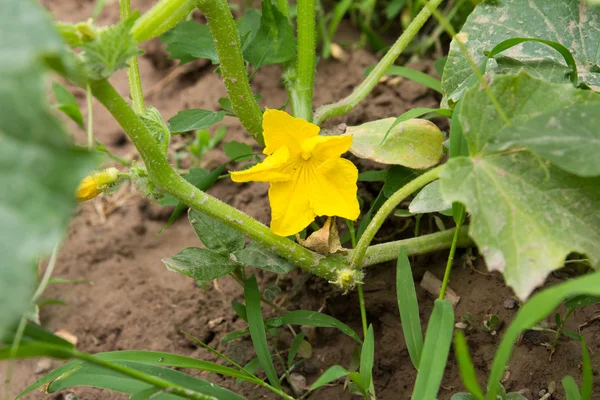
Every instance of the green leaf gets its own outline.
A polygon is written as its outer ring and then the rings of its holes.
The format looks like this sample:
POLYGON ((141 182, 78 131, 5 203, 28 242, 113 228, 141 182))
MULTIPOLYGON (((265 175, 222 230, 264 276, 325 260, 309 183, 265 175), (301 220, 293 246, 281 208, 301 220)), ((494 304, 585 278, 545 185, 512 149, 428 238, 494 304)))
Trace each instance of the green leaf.
POLYGON ((386 170, 368 170, 370 171, 366 171, 359 173, 358 180, 358 181, 365 182, 381 182, 385 181, 388 175, 388 171, 386 170))
POLYGON ((389 168, 388 172, 383 188, 383 195, 387 198, 391 197, 395 192, 417 177, 419 174, 415 171, 405 167, 393 165, 389 168))
POLYGON ((255 275, 253 275, 244 283, 244 293, 246 304, 249 328, 254 348, 261 366, 268 378, 271 385, 277 388, 280 388, 279 380, 273 364, 267 341, 264 323, 261 310, 260 295, 255 275))
POLYGON ((81 179, 96 166, 96 160, 89 153, 74 147, 51 111, 45 103, 44 60, 56 64, 62 60, 65 46, 45 11, 36 3, 30 1, 10 0, 3 2, 0 14, 0 24, 3 32, 0 36, 0 185, 0 253, 2 257, 0 264, 0 302, 3 306, 0 310, 0 338, 4 335, 20 317, 30 309, 37 276, 36 271, 37 259, 44 259, 62 239, 75 205, 74 193, 81 179))
POLYGON ((260 26, 262 14, 261 10, 253 8, 248 8, 245 12, 243 17, 237 21, 239 34, 242 41, 242 51, 245 51, 248 46, 254 39, 258 33, 260 26))
POLYGON ((439 109, 420 107, 416 107, 404 113, 397 117, 394 121, 388 128, 382 140, 382 144, 386 140, 388 136, 392 129, 400 123, 416 118, 420 117, 427 114, 437 114, 442 116, 451 117, 453 114, 451 110, 447 109, 439 108, 439 109))
POLYGON ((584 338, 582 336, 581 340, 582 350, 582 370, 583 374, 582 381, 581 396, 582 400, 591 400, 593 392, 593 374, 589 352, 584 338))
POLYGON ((581 178, 573 176, 551 165, 541 165, 535 157, 528 153, 521 152, 513 154, 502 154, 473 158, 460 157, 451 159, 442 173, 441 190, 446 200, 462 202, 471 214, 470 235, 477 244, 486 261, 489 271, 497 270, 503 273, 508 286, 512 287, 519 298, 526 299, 536 286, 541 285, 550 272, 561 267, 567 255, 572 252, 587 254, 592 265, 598 265, 600 258, 600 215, 597 211, 600 207, 600 178, 581 178))
POLYGON ((313 391, 327 384, 337 380, 349 374, 349 372, 340 365, 334 365, 326 370, 314 383, 310 386, 309 391, 313 391))
POLYGON ((500 106, 510 122, 510 127, 498 114, 496 109, 486 93, 476 85, 465 93, 460 110, 460 120, 465 138, 471 155, 496 151, 494 148, 486 149, 489 142, 510 133, 498 133, 504 129, 508 132, 542 115, 551 115, 569 107, 592 102, 600 104, 600 95, 591 91, 576 89, 569 84, 555 84, 546 82, 522 72, 516 75, 495 76, 490 86, 492 94, 496 97, 500 106))
POLYGON ((272 272, 279 274, 285 274, 296 268, 295 265, 283 258, 268 250, 261 245, 255 242, 250 242, 245 249, 235 252, 234 255, 237 261, 245 266, 263 269, 272 272))
POLYGON ((129 33, 135 21, 139 16, 139 12, 134 12, 129 18, 119 23, 97 31, 97 36, 94 40, 85 42, 82 45, 83 52, 82 57, 87 74, 90 79, 96 80, 105 79, 111 76, 116 70, 127 67, 127 61, 132 57, 144 53, 137 47, 137 43, 129 33))
POLYGON ((588 296, 585 295, 581 296, 576 296, 565 301, 565 307, 570 308, 582 308, 600 302, 600 297, 596 296, 588 296))
POLYGON ((505 128, 496 135, 490 150, 504 150, 514 146, 527 148, 565 170, 576 175, 587 177, 600 175, 600 157, 596 157, 600 152, 600 116, 598 112, 600 106, 599 102, 590 104, 580 104, 543 114, 530 120, 525 123, 505 128))
POLYGON ((288 18, 279 11, 276 5, 272 4, 271 0, 262 0, 262 8, 261 25, 255 37, 245 47, 243 53, 245 59, 251 64, 258 68, 264 65, 282 63, 292 60, 296 55, 296 40, 292 26, 288 18))
POLYGON ((485 398, 476 376, 475 369, 471 358, 466 340, 462 331, 458 330, 455 335, 455 354, 459 367, 462 380, 465 387, 473 396, 473 400, 484 400, 485 398))
POLYGON ((145 108, 145 113, 139 116, 146 127, 150 132, 155 140, 160 146, 165 156, 167 155, 170 142, 170 132, 166 125, 160 112, 154 106, 149 106, 145 108))
POLYGON ((562 384, 565 391, 567 400, 581 400, 581 395, 578 387, 574 379, 570 376, 567 376, 562 380, 562 384))
POLYGON ((424 187, 411 202, 409 206, 409 211, 413 214, 421 214, 439 212, 445 215, 452 215, 452 204, 444 201, 440 189, 440 180, 435 180, 424 187))
MULTIPOLYGON (((187 174, 183 176, 184 179, 192 184, 197 187, 201 184, 207 180, 211 180, 209 176, 212 172, 202 168, 197 167, 195 168, 191 168, 187 174)), ((158 204, 162 206, 175 206, 179 204, 179 200, 178 200, 167 192, 162 198, 158 200, 158 204)))
POLYGON ((246 161, 254 158, 253 151, 252 147, 250 145, 236 141, 231 141, 224 144, 223 149, 225 153, 229 158, 238 162, 246 161))
POLYGON ((54 105, 57 109, 61 111, 77 124, 80 128, 84 129, 84 124, 83 117, 76 99, 74 95, 68 90, 64 86, 57 82, 53 82, 52 86, 52 90, 55 98, 58 104, 54 105))
POLYGON ((228 258, 229 254, 244 248, 244 235, 240 232, 207 215, 194 210, 190 209, 189 214, 189 220, 196 234, 205 247, 218 253, 228 258))
POLYGON ((358 343, 362 343, 362 341, 355 331, 345 324, 333 317, 315 311, 303 310, 294 310, 286 313, 278 318, 280 321, 280 325, 288 324, 293 325, 302 325, 320 327, 325 327, 336 328, 345 334, 356 340, 358 343))
MULTIPOLYGON (((600 74, 594 72, 598 67, 596 59, 597 43, 596 37, 600 27, 600 10, 577 0, 533 0, 526 2, 519 0, 486 1, 478 5, 468 18, 459 35, 477 65, 486 59, 484 52, 507 39, 517 37, 542 39, 560 43, 572 52, 578 67, 579 82, 586 84, 595 90, 600 89, 600 74)), ((559 52, 541 43, 527 42, 512 48, 487 62, 487 72, 512 73, 522 69, 535 76, 554 82, 568 82, 570 69, 559 52)), ((456 102, 467 88, 473 73, 467 61, 462 55, 455 38, 451 44, 442 79, 442 86, 445 96, 441 104, 456 102)))
POLYGON ((454 312, 451 303, 447 300, 436 300, 430 319, 426 335, 418 373, 413 391, 412 398, 417 399, 433 399, 437 398, 437 394, 441 383, 447 360, 451 342, 454 325, 454 312))
POLYGON ((186 21, 177 25, 173 29, 159 37, 159 40, 167 45, 166 49, 169 53, 169 59, 180 59, 180 65, 182 65, 196 59, 201 58, 209 59, 214 65, 219 63, 217 52, 214 44, 212 35, 208 26, 194 21, 186 21))
POLYGON ((233 309, 236 314, 239 317, 243 320, 247 322, 248 321, 246 308, 245 305, 234 300, 231 303, 233 309))
POLYGON ((194 130, 199 130, 206 129, 223 120, 225 113, 224 111, 218 111, 218 112, 200 109, 189 109, 181 111, 175 116, 168 120, 170 132, 174 134, 186 132, 194 130))
POLYGON ((350 152, 359 157, 386 164, 395 164, 416 169, 426 169, 439 163, 444 151, 443 147, 444 135, 432 122, 426 120, 414 119, 406 121, 397 125, 392 129, 384 140, 386 133, 394 122, 396 118, 388 118, 374 121, 354 127, 347 127, 346 134, 354 136, 350 152))
POLYGON ((290 347, 289 353, 288 354, 287 365, 288 369, 292 367, 294 359, 305 337, 305 334, 306 333, 302 332, 297 335, 294 338, 290 347))
POLYGON ((234 271, 239 265, 234 261, 227 257, 210 250, 201 248, 189 247, 172 257, 162 259, 162 261, 169 270, 183 274, 196 280, 209 281, 226 275, 234 271))
POLYGON ((396 279, 396 287, 397 299, 402 328, 406 345, 413 365, 418 371, 423 347, 423 338, 420 320, 419 310, 414 281, 410 262, 405 248, 400 248, 397 262, 396 279))
MULTIPOLYGON (((385 75, 390 75, 401 76, 408 79, 427 87, 439 93, 442 93, 440 80, 420 71, 411 68, 395 65, 393 65, 386 70, 385 75)), ((374 69, 374 65, 365 70, 364 75, 366 76, 374 69)))
POLYGON ((359 370, 360 372, 361 380, 364 386, 365 390, 369 390, 371 385, 372 377, 372 371, 374 363, 375 339, 372 325, 369 325, 366 336, 361 349, 360 366, 359 370))
POLYGON ((531 297, 527 302, 522 305, 514 319, 506 331, 495 355, 488 383, 488 389, 487 400, 495 400, 496 391, 497 391, 496 383, 499 382, 508 364, 513 347, 516 343, 520 335, 523 331, 532 327, 548 316, 557 307, 566 299, 579 295, 600 296, 600 271, 595 273, 582 276, 554 286, 543 291, 531 297))

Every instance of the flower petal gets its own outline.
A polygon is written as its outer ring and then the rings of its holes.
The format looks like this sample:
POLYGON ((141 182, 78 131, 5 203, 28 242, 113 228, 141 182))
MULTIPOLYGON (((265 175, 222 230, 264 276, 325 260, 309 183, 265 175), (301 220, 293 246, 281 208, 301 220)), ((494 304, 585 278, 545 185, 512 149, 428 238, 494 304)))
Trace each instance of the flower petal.
POLYGON ((356 220, 360 214, 360 210, 357 195, 357 187, 358 171, 355 165, 349 160, 340 158, 335 158, 326 162, 314 171, 314 175, 311 181, 310 192, 310 204, 315 213, 320 216, 337 216, 351 220, 356 220))
POLYGON ((301 145, 304 140, 317 136, 320 130, 319 127, 300 118, 295 118, 283 111, 271 109, 265 111, 263 118, 263 134, 266 146, 264 150, 264 154, 271 154, 283 145, 287 146, 292 155, 301 153, 301 145))
POLYGON ((276 234, 282 236, 288 236, 299 232, 311 223, 316 216, 310 205, 309 197, 310 185, 308 180, 310 172, 305 168, 298 168, 291 179, 289 181, 272 183, 269 190, 269 197, 272 215, 270 228, 276 234))
POLYGON ((289 161, 289 151, 286 146, 282 146, 271 155, 266 157, 262 162, 246 170, 231 172, 231 179, 235 182, 247 182, 251 181, 274 182, 286 181, 291 178, 291 174, 282 171, 289 161))
POLYGON ((352 143, 352 136, 348 135, 342 136, 318 136, 305 140, 302 144, 302 150, 306 153, 311 153, 313 160, 319 165, 327 161, 332 158, 339 158, 344 153, 348 151, 352 143))

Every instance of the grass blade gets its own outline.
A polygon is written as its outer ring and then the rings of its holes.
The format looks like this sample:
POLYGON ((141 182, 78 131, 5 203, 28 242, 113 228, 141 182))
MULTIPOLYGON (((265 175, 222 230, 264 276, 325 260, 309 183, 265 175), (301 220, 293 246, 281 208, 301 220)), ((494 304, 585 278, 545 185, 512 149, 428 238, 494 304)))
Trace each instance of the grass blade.
POLYGON ((374 357, 375 343, 373 328, 370 324, 361 350, 360 365, 359 371, 360 371, 361 380, 364 384, 364 387, 367 392, 370 388, 372 379, 372 371, 374 363, 374 357))
POLYGON ((596 272, 557 285, 543 291, 530 298, 520 309, 515 318, 507 330, 496 353, 488 382, 488 387, 487 400, 496 400, 497 384, 501 378, 508 363, 513 347, 522 331, 530 328, 547 316, 566 299, 578 295, 583 295, 600 296, 600 272, 596 272))
POLYGON ((413 399, 436 399, 442 379, 445 368, 452 339, 452 334, 454 326, 454 311, 451 304, 448 300, 436 300, 434 308, 428 326, 421 358, 420 366, 412 396, 413 399))
POLYGON ((574 379, 570 376, 566 376, 562 381, 562 384, 566 394, 566 399, 569 400, 581 400, 581 395, 579 391, 579 389, 574 379))
MULTIPOLYGON (((393 65, 386 70, 385 75, 392 75, 401 76, 408 79, 427 87, 441 94, 442 94, 441 81, 423 72, 406 67, 403 66, 393 65)), ((367 76, 375 67, 370 67, 365 70, 365 76, 367 76)))
POLYGON ((397 264, 396 279, 396 283, 397 299, 401 322, 407 348, 414 367, 418 370, 423 346, 423 339, 418 304, 412 271, 406 249, 400 248, 397 264))
POLYGON ((305 332, 302 332, 296 336, 293 341, 290 347, 289 353, 288 354, 287 367, 290 369, 292 365, 295 357, 302 342, 305 336, 305 332))
POLYGON ((270 383, 279 390, 280 388, 279 380, 273 364, 271 355, 268 346, 264 323, 261 310, 260 299, 260 294, 255 275, 246 280, 244 287, 244 293, 249 327, 252 341, 259 361, 262 368, 265 372, 270 383))
POLYGON ((334 365, 325 371, 313 384, 309 389, 309 391, 313 391, 329 383, 348 375, 348 371, 342 367, 338 365, 334 365))
POLYGON ((581 400, 590 400, 593 392, 593 375, 590 357, 588 349, 584 338, 582 336, 581 340, 582 348, 582 352, 583 368, 582 366, 583 373, 581 395, 581 400))
POLYGON ((463 333, 461 331, 457 331, 455 335, 455 354, 457 359, 462 380, 465 387, 477 400, 484 400, 485 397, 477 379, 474 366, 471 359, 467 343, 463 333))
POLYGON ((345 334, 351 337, 361 344, 362 341, 356 332, 348 326, 335 318, 315 311, 303 310, 295 310, 287 313, 278 318, 282 324, 299 325, 303 325, 319 327, 325 327, 336 328, 345 334))

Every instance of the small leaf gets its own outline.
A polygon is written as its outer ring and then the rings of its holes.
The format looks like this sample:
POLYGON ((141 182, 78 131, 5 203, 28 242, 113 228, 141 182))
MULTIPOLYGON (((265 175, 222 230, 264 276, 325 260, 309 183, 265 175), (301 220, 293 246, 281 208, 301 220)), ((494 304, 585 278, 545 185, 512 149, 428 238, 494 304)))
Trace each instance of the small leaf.
POLYGON ((359 172, 358 181, 365 182, 382 182, 386 180, 388 174, 388 170, 371 170, 360 173, 359 172))
POLYGON ((306 333, 302 332, 297 335, 294 338, 290 347, 290 349, 288 354, 287 367, 290 368, 293 364, 293 362, 298 351, 305 337, 305 334, 306 333))
POLYGON ((416 178, 419 174, 415 171, 405 167, 394 165, 389 168, 388 172, 383 188, 383 195, 388 198, 392 196, 395 192, 408 183, 412 180, 416 178))
POLYGON ((244 293, 246 304, 249 327, 254 348, 261 366, 268 378, 270 383, 276 388, 280 388, 279 379, 274 367, 268 346, 264 323, 261 310, 260 295, 255 276, 253 275, 244 283, 244 293))
POLYGON ((256 242, 251 242, 245 249, 235 252, 234 255, 239 263, 244 264, 245 266, 263 269, 269 271, 280 274, 286 274, 297 267, 283 258, 271 252, 256 242))
POLYGON ((333 317, 315 311, 303 310, 294 310, 286 313, 279 318, 280 325, 288 324, 293 325, 303 325, 319 327, 325 327, 336 328, 345 334, 351 337, 361 344, 362 341, 355 331, 345 324, 333 317))
POLYGON ((137 47, 137 43, 133 38, 130 31, 135 21, 139 16, 139 12, 134 12, 129 18, 117 24, 98 31, 98 35, 94 40, 85 42, 82 45, 83 52, 82 56, 85 68, 90 79, 97 80, 109 78, 116 70, 127 67, 127 61, 132 57, 144 53, 137 47))
POLYGON ((226 257, 231 253, 244 248, 244 237, 242 233, 207 215, 194 210, 190 209, 189 214, 189 220, 196 234, 205 247, 218 253, 226 257))
POLYGON ((202 58, 209 59, 214 65, 219 63, 217 52, 214 44, 212 35, 208 26, 194 21, 186 21, 179 24, 173 29, 159 37, 159 40, 167 45, 166 49, 169 53, 169 59, 180 59, 180 66, 195 59, 202 58))
POLYGON ((389 128, 394 122, 395 118, 388 118, 370 122, 354 127, 348 127, 345 134, 354 136, 350 152, 359 157, 386 164, 394 164, 416 169, 424 169, 438 164, 444 152, 443 146, 444 134, 431 122, 426 120, 414 119, 402 122, 392 129, 385 140, 383 140, 389 128))
POLYGON ((273 301, 276 297, 278 295, 281 293, 281 289, 279 286, 275 285, 269 285, 268 287, 267 285, 263 291, 263 295, 266 301, 273 301))
POLYGON ((54 106, 61 111, 77 124, 80 128, 84 129, 84 124, 83 117, 75 96, 62 85, 57 82, 53 82, 52 86, 52 90, 55 98, 58 103, 54 106))
POLYGON ((254 158, 253 152, 254 152, 251 146, 247 144, 236 141, 231 141, 224 144, 223 149, 225 153, 230 159, 240 162, 250 160, 254 158))
POLYGON ((216 112, 207 110, 197 109, 189 109, 181 111, 175 116, 168 121, 170 131, 174 134, 196 130, 206 129, 223 120, 226 112, 220 111, 216 112))
POLYGON ((171 258, 165 258, 162 261, 169 270, 183 274, 196 280, 209 281, 226 275, 234 271, 240 265, 228 258, 210 250, 200 248, 190 247, 183 250, 171 258))
POLYGON ((288 18, 282 14, 277 7, 269 0, 262 0, 262 8, 261 25, 255 37, 245 46, 243 54, 245 59, 251 64, 258 68, 264 65, 283 63, 292 59, 296 56, 296 40, 292 26, 288 18))
POLYGON ((600 302, 600 297, 596 296, 591 296, 584 295, 580 296, 576 296, 564 302, 566 308, 581 308, 589 306, 600 302))
POLYGON ((238 26, 238 30, 240 37, 242 40, 242 51, 245 51, 248 46, 254 39, 258 33, 260 27, 262 14, 261 10, 253 8, 247 8, 244 15, 241 19, 237 20, 238 26))
POLYGON ((247 313, 245 305, 234 300, 231 304, 234 311, 241 319, 247 322, 247 313))
POLYGON ((567 376, 562 380, 562 384, 566 394, 567 400, 581 400, 581 395, 578 387, 574 379, 570 376, 567 376))
POLYGON ((471 214, 469 232, 485 258, 488 269, 502 272, 508 285, 512 288, 520 299, 526 299, 535 288, 543 283, 550 272, 561 267, 567 255, 576 252, 587 255, 592 265, 600 264, 600 220, 600 178, 582 178, 574 176, 552 166, 541 166, 535 157, 528 153, 516 153, 473 158, 460 157, 451 159, 442 173, 441 190, 446 200, 462 202, 471 214))
POLYGON ((463 333, 458 329, 455 335, 455 355, 458 362, 460 372, 463 383, 466 389, 470 391, 473 395, 473 400, 484 400, 485 398, 476 376, 475 368, 471 359, 467 343, 463 333))
POLYGON ((420 320, 419 310, 414 281, 411 266, 408 257, 407 252, 405 248, 400 248, 397 262, 396 279, 396 284, 397 300, 403 333, 410 358, 414 367, 418 371, 423 347, 423 338, 420 320))
POLYGON ((439 212, 445 215, 452 215, 452 204, 444 201, 440 189, 440 180, 435 180, 424 187, 417 195, 409 205, 409 211, 413 214, 421 214, 439 212))
MULTIPOLYGON (((191 168, 187 174, 182 177, 196 187, 203 182, 208 179, 211 172, 203 168, 195 167, 196 168, 191 168)), ((162 206, 175 206, 179 204, 179 200, 178 200, 171 195, 166 193, 162 198, 158 200, 158 204, 162 206)), ((205 188, 200 190, 206 190, 205 188)))
POLYGON ((146 127, 150 132, 156 141, 160 146, 163 152, 163 154, 167 155, 169 145, 170 141, 170 134, 169 130, 166 125, 162 116, 158 110, 152 106, 147 106, 144 114, 140 115, 140 118, 146 127))
POLYGON ((334 365, 325 371, 310 387, 309 391, 313 391, 327 384, 337 380, 343 377, 348 375, 349 372, 342 367, 338 365, 334 365))
MULTIPOLYGON (((408 79, 427 87, 439 93, 442 93, 441 88, 441 81, 427 74, 417 70, 402 66, 394 65, 385 70, 385 75, 390 75, 401 76, 408 79)), ((365 69, 364 75, 367 76, 374 68, 373 66, 365 69)))
POLYGON ((222 343, 226 343, 246 336, 249 335, 249 330, 247 327, 245 330, 241 331, 236 331, 227 333, 226 335, 222 337, 221 342, 222 343))
POLYGON ((452 334, 454 326, 454 312, 451 303, 447 300, 436 300, 428 326, 419 369, 414 388, 412 398, 417 399, 436 399, 446 365, 452 339, 452 334))

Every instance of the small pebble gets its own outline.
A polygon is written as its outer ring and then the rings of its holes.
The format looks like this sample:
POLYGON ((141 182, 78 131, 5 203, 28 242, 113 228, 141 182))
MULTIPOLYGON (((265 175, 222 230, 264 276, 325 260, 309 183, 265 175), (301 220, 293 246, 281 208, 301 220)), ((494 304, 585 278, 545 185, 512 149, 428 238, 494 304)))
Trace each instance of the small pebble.
POLYGON ((517 306, 517 302, 515 299, 511 298, 507 298, 503 303, 505 308, 508 309, 513 309, 517 306))
POLYGON ((459 322, 455 324, 455 328, 459 329, 464 330, 468 327, 467 326, 466 324, 462 322, 459 322))
POLYGON ((556 382, 552 381, 548 386, 548 393, 554 393, 556 390, 556 382))
POLYGON ((539 398, 545 397, 544 396, 547 392, 548 391, 544 388, 543 388, 539 390, 538 394, 539 398))
POLYGON ((52 368, 52 360, 48 358, 41 358, 37 363, 34 371, 37 375, 38 374, 44 373, 48 371, 52 368))
POLYGON ((291 373, 290 376, 290 384, 293 389, 296 393, 297 394, 301 394, 305 392, 307 388, 307 385, 306 378, 302 375, 298 373, 291 373))

